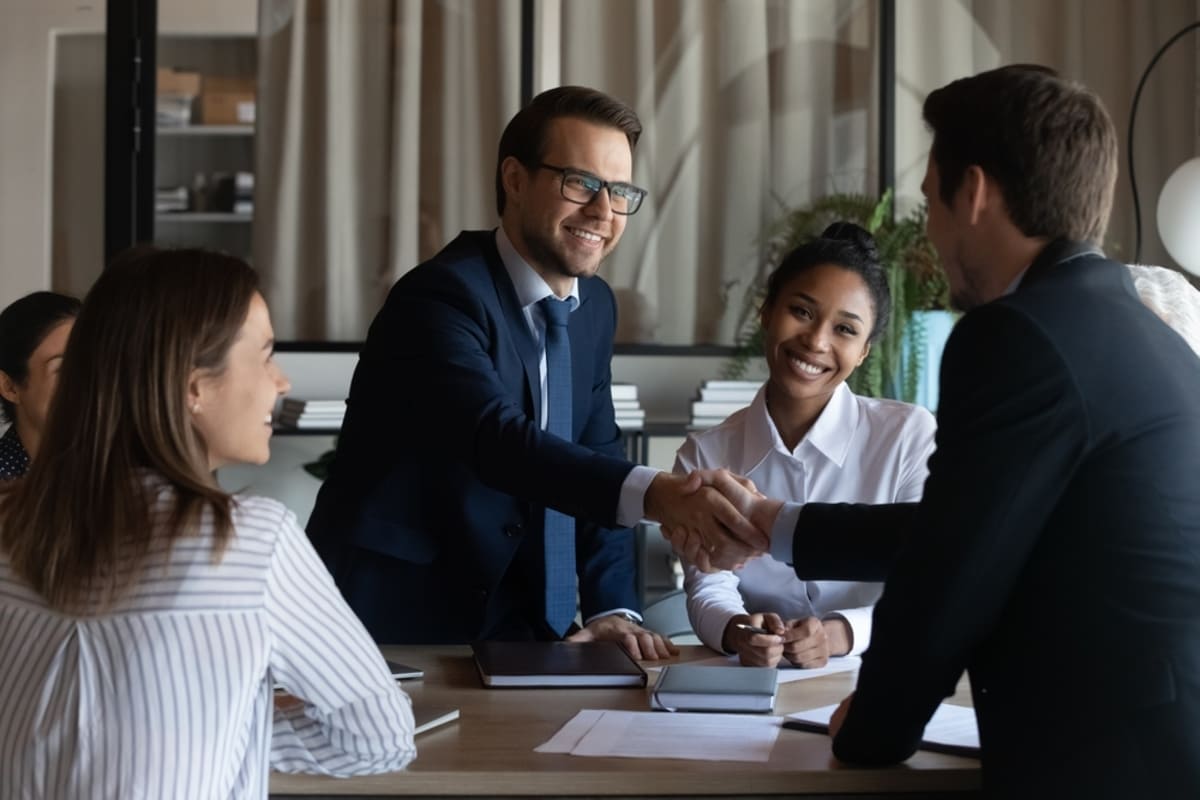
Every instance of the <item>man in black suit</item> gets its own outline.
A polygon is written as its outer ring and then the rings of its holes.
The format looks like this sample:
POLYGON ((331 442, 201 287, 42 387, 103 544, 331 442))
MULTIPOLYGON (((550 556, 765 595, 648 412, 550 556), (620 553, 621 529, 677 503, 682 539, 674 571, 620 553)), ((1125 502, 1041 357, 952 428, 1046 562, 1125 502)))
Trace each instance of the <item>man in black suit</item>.
POLYGON ((634 110, 596 90, 567 86, 543 92, 511 120, 501 138, 495 174, 499 229, 464 232, 435 256, 398 280, 371 326, 355 371, 335 460, 306 528, 350 604, 376 639, 385 643, 459 643, 482 639, 605 639, 621 642, 636 658, 666 657, 676 651, 668 640, 640 626, 632 526, 643 516, 675 525, 715 528, 719 520, 750 538, 764 540, 717 491, 624 460, 611 397, 611 359, 616 310, 612 291, 596 273, 646 194, 632 182, 633 150, 642 129, 634 110), (581 629, 574 623, 577 589, 582 609, 581 629))
MULTIPOLYGON (((1117 139, 1110 119, 1095 95, 1043 68, 1013 65, 951 83, 928 96, 923 113, 934 136, 923 191, 929 202, 928 234, 943 259, 955 304, 966 312, 945 347, 936 445, 922 502, 907 506, 789 505, 754 497, 724 475, 714 479, 772 538, 771 554, 793 563, 800 577, 886 581, 857 685, 834 719, 834 754, 849 764, 875 765, 900 761, 912 754, 932 713, 967 670, 979 719, 985 789, 1000 796, 1109 797, 1200 797, 1200 361, 1183 340, 1140 303, 1125 266, 1105 258, 1098 248, 1109 216, 1117 168, 1117 139)), ((717 564, 746 557, 742 549, 680 535, 673 541, 690 557, 717 564)))

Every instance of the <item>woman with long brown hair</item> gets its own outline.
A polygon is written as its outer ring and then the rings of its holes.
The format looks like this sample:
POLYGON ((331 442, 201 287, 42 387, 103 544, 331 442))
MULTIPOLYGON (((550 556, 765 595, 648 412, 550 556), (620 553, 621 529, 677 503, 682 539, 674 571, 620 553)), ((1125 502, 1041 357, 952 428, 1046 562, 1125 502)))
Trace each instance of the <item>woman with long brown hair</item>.
POLYGON ((216 484, 214 469, 235 462, 263 463, 268 458, 272 408, 289 384, 274 362, 271 322, 252 269, 239 259, 201 251, 134 250, 106 269, 84 301, 63 360, 58 391, 38 454, 28 474, 0 494, 0 701, 6 720, 0 731, 0 796, 93 797, 266 797, 268 769, 348 775, 400 769, 414 756, 411 708, 364 628, 348 608, 290 512, 274 500, 229 495, 216 484), (277 682, 304 702, 273 710, 273 685, 277 682))

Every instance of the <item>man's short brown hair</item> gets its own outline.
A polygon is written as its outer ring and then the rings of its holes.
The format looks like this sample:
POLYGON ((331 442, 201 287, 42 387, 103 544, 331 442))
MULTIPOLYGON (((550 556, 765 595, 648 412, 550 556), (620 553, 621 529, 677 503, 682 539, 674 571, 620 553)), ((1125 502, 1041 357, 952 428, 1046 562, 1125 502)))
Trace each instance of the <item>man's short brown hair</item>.
POLYGON ((627 137, 631 151, 635 148, 642 131, 642 125, 635 111, 624 103, 596 90, 579 86, 561 86, 541 93, 513 117, 504 130, 499 143, 496 173, 497 212, 502 215, 505 207, 506 194, 502 183, 501 166, 506 158, 513 157, 531 170, 541 162, 546 146, 547 133, 551 122, 560 118, 575 118, 622 131, 627 137))
POLYGON ((1117 136, 1111 120, 1099 98, 1080 84, 1066 80, 1049 68, 1033 65, 1009 65, 955 81, 931 93, 924 103, 923 116, 933 133, 931 156, 940 174, 938 191, 943 202, 950 205, 968 167, 976 165, 999 184, 1012 221, 1028 237, 1064 238, 1100 244, 1107 228, 1117 175, 1117 136))

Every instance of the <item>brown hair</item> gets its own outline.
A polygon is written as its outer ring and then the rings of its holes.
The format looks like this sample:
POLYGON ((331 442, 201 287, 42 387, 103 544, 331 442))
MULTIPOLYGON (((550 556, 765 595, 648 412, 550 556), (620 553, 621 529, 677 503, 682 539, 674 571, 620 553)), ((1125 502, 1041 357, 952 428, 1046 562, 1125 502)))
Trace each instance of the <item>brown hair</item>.
POLYGON ((927 95, 922 113, 933 134, 931 156, 940 172, 939 193, 943 202, 950 205, 968 167, 975 164, 999 184, 1012 221, 1025 236, 1068 239, 1101 244, 1111 211, 1117 172, 1117 136, 1110 118, 1101 101, 1082 85, 1063 79, 1050 68, 1034 65, 1010 65, 955 81, 927 95))
POLYGON ((631 151, 635 148, 642 132, 642 125, 635 111, 624 103, 596 90, 579 86, 563 86, 541 92, 512 118, 503 132, 499 143, 496 174, 497 213, 503 215, 507 196, 502 183, 501 166, 506 158, 513 157, 531 170, 540 163, 545 151, 548 128, 553 121, 560 118, 576 118, 603 126, 618 129, 626 135, 631 151))
POLYGON ((68 344, 42 444, 28 474, 0 494, 0 541, 16 572, 55 608, 83 612, 104 609, 128 587, 153 543, 165 537, 169 544, 194 531, 204 513, 210 511, 215 527, 214 559, 218 561, 232 532, 232 497, 218 488, 208 466, 206 445, 189 421, 186 393, 191 372, 197 368, 219 374, 246 318, 258 285, 254 271, 240 259, 199 250, 164 250, 142 246, 120 255, 102 274, 85 299, 68 344), (154 524, 155 490, 146 482, 148 470, 173 488, 174 501, 165 528, 154 524))

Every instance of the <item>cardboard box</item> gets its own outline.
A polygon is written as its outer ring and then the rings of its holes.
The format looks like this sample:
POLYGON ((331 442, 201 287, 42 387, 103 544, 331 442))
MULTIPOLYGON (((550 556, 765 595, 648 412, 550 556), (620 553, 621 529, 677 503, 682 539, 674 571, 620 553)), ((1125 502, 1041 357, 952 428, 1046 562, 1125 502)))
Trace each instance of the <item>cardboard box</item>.
POLYGON ((158 67, 156 78, 156 94, 160 96, 179 96, 193 98, 201 94, 202 80, 200 73, 196 72, 175 70, 170 68, 158 67))
POLYGON ((204 78, 201 99, 201 121, 205 124, 253 124, 255 120, 255 78, 209 76, 204 78))

